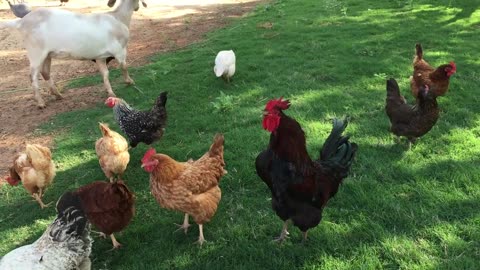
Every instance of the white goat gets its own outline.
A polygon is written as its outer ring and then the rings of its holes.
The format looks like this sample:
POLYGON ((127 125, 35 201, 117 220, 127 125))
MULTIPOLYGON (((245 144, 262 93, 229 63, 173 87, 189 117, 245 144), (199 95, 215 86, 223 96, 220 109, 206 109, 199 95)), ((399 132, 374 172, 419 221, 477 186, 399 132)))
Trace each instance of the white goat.
MULTIPOLYGON (((126 46, 129 39, 129 27, 133 11, 139 10, 139 0, 120 0, 119 4, 115 10, 104 13, 81 14, 59 9, 53 9, 39 8, 34 10, 21 19, 4 22, 0 22, 0 29, 8 27, 17 29, 22 33, 30 64, 32 86, 37 104, 39 108, 45 108, 45 104, 39 91, 38 78, 39 72, 48 84, 50 92, 54 94, 58 100, 62 98, 50 76, 51 58, 86 60, 95 60, 103 77, 104 84, 109 96, 114 96, 108 77, 107 58, 114 57, 119 62, 123 73, 124 79, 127 84, 134 84, 128 73, 126 62, 127 50, 126 46)), ((117 0, 108 0, 108 6, 112 7, 117 0)), ((145 8, 146 6, 144 0, 140 0, 145 8)))

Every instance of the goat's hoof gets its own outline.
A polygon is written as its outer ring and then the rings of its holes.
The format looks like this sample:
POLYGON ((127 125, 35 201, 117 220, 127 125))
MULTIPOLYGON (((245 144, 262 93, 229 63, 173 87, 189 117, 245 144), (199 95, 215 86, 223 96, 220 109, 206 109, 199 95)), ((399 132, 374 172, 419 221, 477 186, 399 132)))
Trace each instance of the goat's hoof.
POLYGON ((124 82, 128 85, 135 85, 135 81, 134 83, 133 79, 129 79, 124 82))
POLYGON ((116 95, 112 92, 107 94, 109 95, 107 96, 112 97, 116 97, 116 95))
POLYGON ((46 108, 46 104, 44 103, 38 103, 37 106, 39 109, 43 109, 46 108))
POLYGON ((62 95, 55 95, 56 99, 56 100, 60 100, 64 99, 62 95))

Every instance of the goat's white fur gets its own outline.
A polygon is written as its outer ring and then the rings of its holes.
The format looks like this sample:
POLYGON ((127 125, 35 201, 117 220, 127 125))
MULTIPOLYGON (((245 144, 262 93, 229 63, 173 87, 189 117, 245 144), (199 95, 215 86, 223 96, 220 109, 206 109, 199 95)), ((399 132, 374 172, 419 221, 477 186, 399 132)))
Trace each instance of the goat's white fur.
MULTIPOLYGON (((39 8, 34 10, 21 19, 4 22, 0 22, 0 28, 15 28, 22 33, 30 64, 32 86, 37 104, 40 108, 44 108, 45 104, 39 92, 38 77, 40 73, 47 82, 50 90, 58 99, 62 98, 50 77, 51 58, 86 60, 95 60, 103 77, 104 84, 109 96, 114 96, 108 77, 108 69, 106 65, 106 58, 112 56, 119 62, 126 83, 133 84, 133 80, 129 76, 126 63, 127 49, 127 43, 129 39, 129 27, 133 11, 139 10, 139 0, 120 0, 119 6, 113 11, 102 13, 82 14, 60 9, 47 8, 39 8)), ((114 4, 115 0, 110 0, 109 4, 114 4)))

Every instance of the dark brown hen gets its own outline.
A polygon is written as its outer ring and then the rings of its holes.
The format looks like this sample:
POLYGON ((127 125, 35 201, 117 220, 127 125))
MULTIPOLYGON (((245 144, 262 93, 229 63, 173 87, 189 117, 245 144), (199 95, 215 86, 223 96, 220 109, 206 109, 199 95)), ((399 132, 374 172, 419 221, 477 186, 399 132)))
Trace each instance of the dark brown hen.
POLYGON ((123 182, 120 180, 112 183, 109 183, 101 181, 97 181, 84 186, 73 192, 79 196, 85 213, 89 221, 101 232, 107 235, 110 235, 114 248, 118 248, 122 246, 117 241, 113 234, 122 230, 127 226, 133 217, 135 212, 134 203, 134 196, 123 182))
POLYGON ((437 121, 439 116, 439 110, 434 91, 431 91, 428 86, 420 87, 417 99, 417 104, 413 105, 409 105, 406 103, 404 98, 400 93, 399 87, 395 79, 391 78, 386 82, 387 93, 385 111, 390 120, 391 124, 390 131, 397 136, 403 136, 408 138, 409 142, 409 149, 416 139, 424 135, 431 130, 437 121))
POLYGON ((278 216, 285 222, 281 233, 277 240, 282 241, 286 238, 289 220, 303 232, 305 241, 307 237, 307 231, 320 223, 323 210, 327 203, 337 192, 340 184, 347 175, 358 147, 355 143, 349 143, 349 136, 341 136, 347 125, 347 121, 334 120, 332 132, 325 142, 320 153, 320 157, 316 160, 312 160, 307 153, 305 135, 298 122, 283 113, 284 110, 289 108, 290 102, 280 99, 267 102, 262 126, 271 133, 269 147, 257 156, 255 164, 257 173, 270 189, 272 196, 272 207, 278 216))

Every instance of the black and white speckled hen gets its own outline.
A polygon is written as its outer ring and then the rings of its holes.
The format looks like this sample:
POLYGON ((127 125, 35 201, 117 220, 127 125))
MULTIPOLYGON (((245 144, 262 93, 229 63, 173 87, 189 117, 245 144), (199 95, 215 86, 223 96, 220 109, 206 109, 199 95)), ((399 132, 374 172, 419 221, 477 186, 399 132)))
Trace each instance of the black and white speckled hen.
POLYGON ((161 92, 152 109, 147 111, 139 111, 131 107, 122 99, 113 97, 109 97, 106 101, 105 104, 113 109, 115 118, 123 132, 127 135, 131 147, 136 147, 141 142, 149 145, 158 140, 162 137, 165 129, 167 118, 166 104, 167 100, 167 92, 161 92))
POLYGON ((90 236, 90 225, 83 210, 79 197, 70 192, 66 192, 59 200, 56 207, 58 214, 56 218, 39 239, 32 244, 23 246, 13 250, 0 259, 0 269, 6 270, 13 269, 36 269, 40 270, 55 269, 70 269, 91 270, 91 261, 89 257, 92 249, 92 245, 93 241, 90 236))

